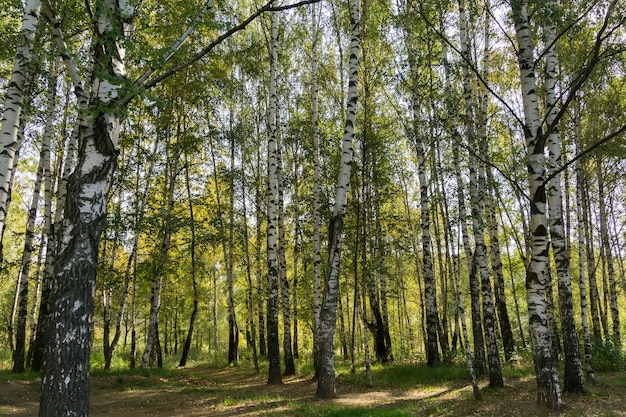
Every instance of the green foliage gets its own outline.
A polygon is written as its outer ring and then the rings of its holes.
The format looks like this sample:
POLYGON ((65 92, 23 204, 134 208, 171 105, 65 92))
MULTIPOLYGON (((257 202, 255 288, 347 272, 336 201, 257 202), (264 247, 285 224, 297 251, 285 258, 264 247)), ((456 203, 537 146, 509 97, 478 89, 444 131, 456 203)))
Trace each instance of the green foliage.
POLYGON ((593 367, 595 372, 620 371, 626 370, 626 353, 623 348, 614 342, 612 338, 608 337, 607 340, 595 340, 593 343, 593 367))

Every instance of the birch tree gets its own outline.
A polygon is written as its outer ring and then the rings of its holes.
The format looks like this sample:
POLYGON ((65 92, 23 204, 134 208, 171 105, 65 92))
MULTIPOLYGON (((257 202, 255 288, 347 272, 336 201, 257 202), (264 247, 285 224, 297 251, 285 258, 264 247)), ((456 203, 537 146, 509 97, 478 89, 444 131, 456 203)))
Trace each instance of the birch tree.
POLYGON ((316 374, 319 375, 319 334, 321 299, 321 229, 322 220, 320 211, 321 209, 320 146, 319 103, 318 64, 319 45, 319 31, 318 15, 317 11, 318 5, 313 5, 311 9, 312 17, 312 26, 313 30, 312 39, 311 84, 311 116, 313 151, 313 236, 312 240, 313 252, 313 286, 312 317, 314 358, 314 363, 316 374))
POLYGON ((270 83, 268 113, 269 127, 268 150, 268 195, 267 252, 268 274, 267 323, 268 355, 269 363, 268 384, 281 384, 280 355, 279 349, 278 318, 279 311, 278 298, 279 283, 277 235, 278 170, 277 129, 277 85, 278 45, 278 12, 272 12, 271 17, 270 64, 270 83))
MULTIPOLYGON (((547 163, 547 172, 550 178, 547 193, 549 209, 549 221, 551 244, 556 267, 558 286, 560 316, 564 342, 563 344, 565 361, 563 387, 566 392, 579 393, 585 393, 585 388, 579 348, 579 341, 574 321, 573 302, 570 273, 570 261, 565 239, 565 235, 562 205, 561 175, 557 171, 561 165, 561 144, 559 131, 556 125, 549 134, 547 140, 549 155, 547 163)), ((546 79, 545 83, 546 97, 546 121, 549 126, 553 125, 557 112, 556 81, 555 74, 557 62, 555 43, 555 28, 551 14, 556 12, 548 10, 549 20, 545 28, 545 40, 548 45, 546 56, 546 79)))
POLYGON ((35 234, 35 223, 37 218, 42 182, 49 173, 50 167, 50 149, 56 102, 55 96, 57 85, 55 73, 53 69, 48 79, 46 122, 42 138, 40 156, 30 205, 28 213, 20 271, 18 276, 14 309, 18 306, 15 348, 13 354, 13 372, 18 373, 24 372, 26 337, 26 324, 28 312, 29 288, 29 282, 35 234))
POLYGON ((18 135, 22 114, 28 77, 28 67, 33 57, 33 48, 41 7, 41 0, 29 0, 25 4, 21 28, 19 34, 19 40, 14 62, 3 105, 3 115, 0 121, 0 267, 3 261, 2 242, 6 226, 6 218, 10 201, 11 186, 16 159, 19 139, 18 135))
POLYGON ((534 55, 534 48, 532 40, 526 0, 511 0, 511 4, 518 47, 518 57, 524 113, 524 122, 523 129, 525 138, 530 200, 531 204, 530 223, 531 256, 526 278, 527 297, 531 336, 537 379, 537 400, 552 409, 560 409, 563 405, 560 384, 555 360, 551 351, 545 299, 545 289, 549 282, 548 275, 549 268, 548 227, 546 213, 546 193, 544 180, 546 165, 544 153, 545 138, 541 128, 537 92, 534 55))
MULTIPOLYGON (((160 53, 160 58, 145 64, 145 71, 131 84, 126 77, 125 45, 130 42, 135 16, 135 3, 124 0, 97 0, 93 9, 94 31, 92 35, 92 50, 93 74, 90 78, 90 94, 86 95, 78 68, 67 48, 61 48, 64 61, 72 80, 82 113, 78 132, 79 148, 76 167, 68 182, 68 194, 54 277, 54 282, 50 305, 53 312, 50 320, 56 324, 51 333, 45 355, 40 417, 64 414, 88 415, 88 386, 90 342, 93 316, 96 265, 100 235, 105 215, 106 207, 119 152, 118 142, 125 109, 141 90, 152 88, 179 71, 197 62, 233 35, 244 29, 260 15, 272 10, 287 9, 318 1, 311 0, 280 6, 271 0, 254 11, 245 19, 216 36, 198 51, 183 58, 181 63, 165 67, 213 6, 213 1, 209 0, 178 39, 160 53)), ((63 46, 63 27, 52 7, 47 3, 47 18, 59 46, 63 46)))
POLYGON ((335 202, 328 228, 328 270, 320 316, 319 336, 320 340, 319 355, 319 371, 316 395, 321 398, 327 399, 336 397, 334 363, 334 337, 337 315, 337 298, 339 294, 339 277, 344 214, 346 209, 352 162, 354 150, 353 146, 357 99, 359 55, 360 46, 361 0, 351 0, 350 7, 351 42, 350 42, 348 91, 346 109, 346 117, 342 142, 340 166, 335 191, 335 202))

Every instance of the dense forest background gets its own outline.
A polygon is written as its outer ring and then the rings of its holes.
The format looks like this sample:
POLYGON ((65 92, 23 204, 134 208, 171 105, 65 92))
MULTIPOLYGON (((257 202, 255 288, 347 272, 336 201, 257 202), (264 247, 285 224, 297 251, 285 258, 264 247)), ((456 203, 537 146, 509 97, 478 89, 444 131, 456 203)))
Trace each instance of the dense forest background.
POLYGON ((225 356, 230 364, 269 358, 269 382, 295 371, 297 361, 314 361, 324 384, 324 344, 360 372, 370 372, 369 363, 424 359, 431 366, 458 361, 468 364, 472 374, 488 375, 491 386, 502 386, 501 365, 534 356, 540 397, 555 409, 561 406, 559 391, 584 392, 583 374, 593 380, 593 351, 613 349, 623 358, 625 224, 626 4, 622 1, 399 1, 213 2, 35 1, 1 0, 0 84, 6 96, 3 108, 0 168, 1 269, 0 274, 0 353, 3 367, 42 369, 46 346, 55 358, 50 325, 61 321, 54 311, 84 311, 92 353, 105 368, 163 366, 163 356, 179 362, 225 356), (90 247, 98 266, 72 269, 69 255, 90 247), (566 371, 560 388, 555 366, 563 359, 566 371), (95 283, 76 284, 74 276, 94 277, 95 283), (70 246, 82 235, 90 235, 89 244, 70 246), (334 253, 341 253, 341 265, 332 263, 334 253), (37 18, 27 34, 28 16, 37 18), (103 162, 106 170, 85 168, 103 162), (98 226, 83 220, 92 214, 98 226))

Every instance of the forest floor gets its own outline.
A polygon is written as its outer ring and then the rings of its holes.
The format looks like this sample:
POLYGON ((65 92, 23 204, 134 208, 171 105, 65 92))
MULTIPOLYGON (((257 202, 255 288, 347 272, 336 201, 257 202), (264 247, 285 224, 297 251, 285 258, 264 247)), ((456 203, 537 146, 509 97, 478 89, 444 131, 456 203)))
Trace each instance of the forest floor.
MULTIPOLYGON (((488 389, 486 380, 481 382, 482 402, 474 401, 470 384, 460 367, 457 372, 442 371, 435 375, 423 365, 393 365, 374 369, 374 388, 369 388, 363 375, 346 372, 337 376, 337 400, 323 401, 315 397, 316 386, 309 375, 304 374, 283 379, 283 385, 266 386, 265 372, 256 375, 251 367, 245 366, 218 368, 206 365, 196 365, 185 369, 94 372, 91 381, 91 416, 126 417, 163 416, 167 417, 232 416, 400 416, 626 416, 626 372, 597 374, 597 383, 589 386, 587 395, 564 395, 566 407, 559 412, 551 412, 536 403, 535 379, 526 373, 510 374, 505 379, 505 387, 500 389, 488 389)), ((39 378, 12 379, 5 372, 0 377, 0 416, 38 416, 39 378)))

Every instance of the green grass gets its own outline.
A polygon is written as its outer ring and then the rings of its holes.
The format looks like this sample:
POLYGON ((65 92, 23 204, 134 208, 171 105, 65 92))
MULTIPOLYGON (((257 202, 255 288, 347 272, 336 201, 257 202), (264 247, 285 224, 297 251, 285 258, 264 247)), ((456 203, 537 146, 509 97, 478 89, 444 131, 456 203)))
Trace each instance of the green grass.
POLYGON ((383 408, 351 407, 328 405, 307 404, 298 406, 292 403, 292 407, 293 415, 300 415, 310 417, 397 417, 404 417, 415 416, 415 412, 414 408, 409 406, 400 408, 396 407, 387 409, 383 408))
MULTIPOLYGON (((434 367, 429 367, 425 364, 417 363, 404 364, 400 363, 382 365, 378 364, 372 365, 372 378, 376 387, 385 388, 406 389, 414 387, 419 387, 423 388, 433 386, 442 385, 447 386, 452 382, 461 381, 465 381, 469 379, 469 374, 467 368, 457 365, 434 367)), ((359 369, 357 372, 339 372, 340 376, 345 381, 357 385, 367 385, 367 379, 364 370, 359 369)))
POLYGON ((9 369, 0 369, 0 380, 5 380, 10 381, 8 380, 30 381, 34 381, 40 378, 40 374, 36 372, 28 371, 21 373, 17 374, 12 372, 10 367, 9 369))

